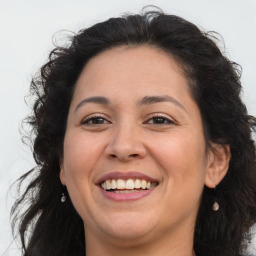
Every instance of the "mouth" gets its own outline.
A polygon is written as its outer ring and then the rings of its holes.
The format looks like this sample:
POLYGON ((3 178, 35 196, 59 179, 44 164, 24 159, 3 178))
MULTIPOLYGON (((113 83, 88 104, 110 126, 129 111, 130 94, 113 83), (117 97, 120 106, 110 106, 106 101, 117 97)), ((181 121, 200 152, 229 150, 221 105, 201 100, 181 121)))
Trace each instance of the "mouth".
POLYGON ((103 194, 106 198, 116 201, 123 201, 136 200, 144 197, 150 194, 159 185, 158 181, 144 174, 136 172, 128 172, 124 173, 120 172, 114 172, 104 175, 97 183, 103 194))
POLYGON ((158 183, 156 182, 147 181, 146 179, 138 179, 140 178, 132 179, 133 178, 126 179, 122 179, 118 178, 120 179, 108 179, 104 181, 100 184, 101 188, 108 192, 118 193, 122 194, 127 193, 136 193, 152 189, 158 185, 158 183))

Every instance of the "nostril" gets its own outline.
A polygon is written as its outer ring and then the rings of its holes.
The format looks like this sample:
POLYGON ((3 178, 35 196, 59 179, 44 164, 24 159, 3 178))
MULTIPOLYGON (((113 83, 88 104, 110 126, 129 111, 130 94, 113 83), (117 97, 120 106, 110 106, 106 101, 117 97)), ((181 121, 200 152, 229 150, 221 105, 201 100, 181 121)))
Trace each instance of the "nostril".
POLYGON ((139 156, 139 154, 132 154, 128 155, 125 157, 126 156, 122 157, 124 156, 119 156, 115 154, 109 154, 109 157, 113 159, 115 158, 119 158, 123 160, 128 160, 130 158, 135 158, 139 156))

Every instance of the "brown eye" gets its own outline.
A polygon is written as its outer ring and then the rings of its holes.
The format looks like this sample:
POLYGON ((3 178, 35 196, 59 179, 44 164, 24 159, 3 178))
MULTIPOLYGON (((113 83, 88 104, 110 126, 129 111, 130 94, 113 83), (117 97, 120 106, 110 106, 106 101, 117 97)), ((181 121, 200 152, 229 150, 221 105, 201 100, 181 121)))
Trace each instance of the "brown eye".
POLYGON ((82 124, 84 125, 86 124, 91 125, 95 125, 106 124, 110 122, 105 119, 101 117, 92 117, 87 119, 86 119, 82 121, 82 124))
POLYGON ((148 120, 148 123, 151 124, 173 124, 175 123, 167 118, 163 117, 158 116, 160 117, 154 117, 148 120))

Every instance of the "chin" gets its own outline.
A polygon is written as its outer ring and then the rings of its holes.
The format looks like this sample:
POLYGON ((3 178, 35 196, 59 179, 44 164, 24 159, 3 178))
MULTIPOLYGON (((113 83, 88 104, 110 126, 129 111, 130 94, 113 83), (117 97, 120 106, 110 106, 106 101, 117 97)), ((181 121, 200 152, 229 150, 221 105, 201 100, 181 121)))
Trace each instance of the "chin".
POLYGON ((117 216, 110 218, 107 223, 105 222, 102 226, 102 230, 107 236, 117 240, 124 240, 128 243, 131 242, 140 241, 145 239, 150 234, 152 230, 155 230, 155 227, 154 222, 150 216, 145 216, 141 214, 133 214, 135 213, 126 214, 122 213, 117 216))

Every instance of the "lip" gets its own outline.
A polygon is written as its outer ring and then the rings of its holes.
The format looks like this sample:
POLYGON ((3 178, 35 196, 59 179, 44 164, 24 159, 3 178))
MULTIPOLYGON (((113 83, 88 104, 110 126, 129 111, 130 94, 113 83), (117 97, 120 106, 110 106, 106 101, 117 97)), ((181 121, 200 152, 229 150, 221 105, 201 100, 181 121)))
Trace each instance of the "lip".
POLYGON ((141 199, 148 196, 149 195, 157 188, 155 187, 151 189, 138 192, 130 193, 126 193, 122 194, 113 192, 108 192, 101 188, 100 187, 101 192, 105 198, 118 202, 133 201, 141 199))
POLYGON ((123 179, 125 180, 130 179, 134 179, 138 178, 139 179, 143 179, 147 181, 158 183, 159 183, 159 181, 143 173, 137 172, 112 172, 108 173, 99 178, 99 180, 95 183, 98 185, 99 185, 106 180, 111 179, 123 179))

